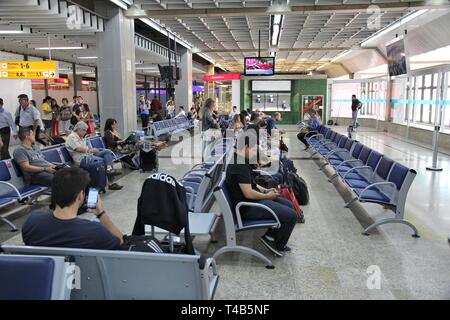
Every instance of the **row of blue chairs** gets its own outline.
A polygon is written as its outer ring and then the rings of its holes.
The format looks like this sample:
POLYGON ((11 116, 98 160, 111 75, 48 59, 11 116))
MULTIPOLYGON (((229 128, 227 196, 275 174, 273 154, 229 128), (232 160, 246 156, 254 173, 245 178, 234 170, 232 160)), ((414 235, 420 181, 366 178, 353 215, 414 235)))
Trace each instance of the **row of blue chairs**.
POLYGON ((174 118, 160 121, 154 122, 150 125, 150 134, 154 139, 158 140, 159 137, 176 134, 177 133, 189 129, 193 126, 191 122, 186 116, 179 116, 174 118))
POLYGON ((319 168, 332 167, 335 173, 329 179, 330 183, 339 178, 353 192, 354 197, 344 206, 348 208, 355 201, 379 204, 395 212, 395 217, 382 219, 373 223, 363 231, 363 235, 368 235, 370 230, 387 223, 399 223, 407 225, 413 229, 415 237, 419 237, 416 227, 404 218, 405 205, 408 192, 417 172, 401 164, 357 141, 337 132, 326 126, 322 126, 319 131, 306 139, 313 150, 312 156, 319 154, 325 163, 319 168))

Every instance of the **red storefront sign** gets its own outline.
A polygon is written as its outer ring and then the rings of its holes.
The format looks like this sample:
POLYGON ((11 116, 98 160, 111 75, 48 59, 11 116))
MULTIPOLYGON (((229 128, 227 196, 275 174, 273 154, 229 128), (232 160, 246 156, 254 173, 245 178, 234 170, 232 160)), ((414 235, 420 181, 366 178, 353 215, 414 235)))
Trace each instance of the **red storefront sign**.
POLYGON ((208 75, 204 76, 203 80, 206 81, 217 81, 236 80, 240 80, 240 77, 241 75, 237 73, 233 74, 226 74, 208 75))

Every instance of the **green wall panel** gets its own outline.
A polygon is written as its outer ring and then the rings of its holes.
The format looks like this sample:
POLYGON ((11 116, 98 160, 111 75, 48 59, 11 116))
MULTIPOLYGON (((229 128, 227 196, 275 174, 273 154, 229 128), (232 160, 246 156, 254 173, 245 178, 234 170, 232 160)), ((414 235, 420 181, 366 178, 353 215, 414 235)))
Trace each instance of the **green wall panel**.
MULTIPOLYGON (((327 108, 326 104, 327 98, 327 79, 300 79, 291 81, 291 111, 285 112, 281 112, 282 118, 281 124, 297 124, 301 119, 301 101, 302 95, 324 95, 324 104, 323 117, 326 114, 325 109, 327 108)), ((251 93, 252 84, 251 80, 247 81, 241 80, 241 110, 248 108, 248 107, 252 108, 252 91, 251 93), (245 88, 244 82, 248 86, 245 88)), ((272 115, 275 112, 266 112, 264 113, 272 115)), ((326 122, 326 119, 322 120, 326 122)))

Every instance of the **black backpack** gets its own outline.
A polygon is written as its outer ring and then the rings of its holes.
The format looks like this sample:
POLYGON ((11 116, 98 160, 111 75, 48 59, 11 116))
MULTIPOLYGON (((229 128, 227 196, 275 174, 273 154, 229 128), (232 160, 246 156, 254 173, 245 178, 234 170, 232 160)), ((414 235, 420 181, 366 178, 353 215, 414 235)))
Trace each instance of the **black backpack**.
POLYGON ((309 202, 309 193, 307 185, 304 179, 300 177, 295 173, 293 172, 289 172, 287 177, 290 188, 291 187, 294 194, 297 200, 300 205, 307 205, 309 202))
POLYGON ((148 151, 141 149, 139 153, 139 163, 140 169, 144 172, 149 172, 154 170, 158 171, 158 162, 157 153, 156 149, 152 149, 148 151))
POLYGON ((270 176, 266 175, 258 175, 255 179, 256 184, 257 184, 267 189, 276 188, 278 188, 278 183, 275 179, 270 176))
POLYGON ((130 235, 124 235, 124 242, 122 246, 123 249, 129 251, 143 252, 158 253, 164 253, 165 251, 161 244, 157 239, 152 236, 130 235))

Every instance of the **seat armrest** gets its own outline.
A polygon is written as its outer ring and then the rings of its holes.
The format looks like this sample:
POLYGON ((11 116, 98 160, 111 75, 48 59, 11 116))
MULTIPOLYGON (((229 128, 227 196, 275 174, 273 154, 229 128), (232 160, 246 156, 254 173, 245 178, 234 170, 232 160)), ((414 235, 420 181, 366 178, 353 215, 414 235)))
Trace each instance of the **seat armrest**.
POLYGON ((19 200, 23 200, 22 199, 21 195, 18 189, 12 184, 4 181, 0 181, 0 185, 1 184, 5 185, 9 187, 16 193, 19 200))
POLYGON ((346 176, 351 172, 356 171, 369 170, 371 175, 372 173, 373 175, 373 171, 372 167, 368 166, 360 166, 352 168, 346 172, 342 178, 345 180, 346 176))
POLYGON ((386 181, 382 181, 384 182, 379 182, 373 183, 369 185, 361 191, 360 195, 358 196, 361 198, 365 192, 376 187, 383 186, 389 186, 391 187, 389 195, 391 195, 389 196, 391 204, 394 197, 397 190, 397 189, 396 185, 392 182, 386 181))
POLYGON ((277 223, 277 229, 281 226, 280 222, 277 216, 274 211, 265 205, 259 203, 249 202, 239 202, 236 206, 235 210, 239 229, 243 228, 243 226, 241 214, 240 209, 241 211, 241 207, 256 207, 267 211, 272 214, 277 223))
POLYGON ((336 168, 337 172, 341 166, 351 163, 362 163, 361 160, 352 158, 353 159, 346 160, 339 164, 336 168))

